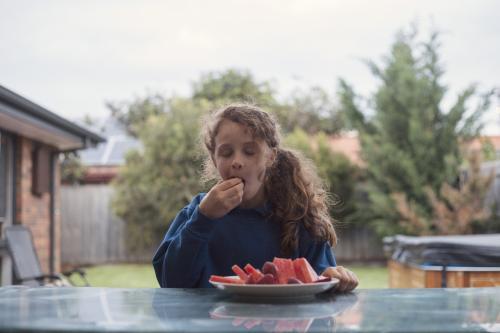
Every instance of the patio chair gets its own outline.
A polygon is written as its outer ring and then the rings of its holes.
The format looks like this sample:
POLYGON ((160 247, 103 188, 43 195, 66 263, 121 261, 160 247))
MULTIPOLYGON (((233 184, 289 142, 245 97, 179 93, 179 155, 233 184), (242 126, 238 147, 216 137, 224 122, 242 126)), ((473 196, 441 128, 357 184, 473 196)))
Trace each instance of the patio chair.
POLYGON ((7 243, 7 247, 13 262, 15 278, 23 285, 34 286, 69 286, 74 284, 70 277, 75 273, 78 273, 86 286, 90 286, 82 269, 75 269, 57 274, 45 274, 42 272, 38 256, 35 249, 31 232, 27 227, 20 225, 5 227, 5 238, 7 243))

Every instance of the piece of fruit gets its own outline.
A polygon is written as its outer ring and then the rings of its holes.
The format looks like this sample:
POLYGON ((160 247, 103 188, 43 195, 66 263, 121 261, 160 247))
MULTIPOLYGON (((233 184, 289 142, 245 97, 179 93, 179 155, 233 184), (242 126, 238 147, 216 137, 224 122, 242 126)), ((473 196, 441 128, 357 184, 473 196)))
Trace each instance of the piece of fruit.
POLYGON ((225 283, 240 284, 244 284, 245 282, 238 277, 229 277, 225 276, 211 275, 209 281, 214 282, 225 283))
POLYGON ((287 283, 288 284, 303 284, 303 282, 296 278, 288 278, 287 283))
POLYGON ((330 277, 321 276, 315 281, 314 281, 315 283, 328 282, 332 280, 332 278, 330 277))
POLYGON ((249 276, 248 279, 245 280, 246 283, 251 284, 256 284, 264 274, 259 270, 254 268, 251 264, 247 264, 244 268, 244 269, 249 276))
POLYGON ((276 256, 273 260, 273 262, 277 268, 278 276, 278 282, 281 284, 287 284, 288 279, 291 278, 297 278, 294 267, 293 261, 290 259, 280 258, 276 258, 276 256))
POLYGON ((237 265, 233 265, 232 268, 233 272, 237 275, 238 275, 241 280, 246 281, 248 278, 248 274, 241 268, 237 265))
POLYGON ((275 284, 275 277, 271 274, 265 274, 258 280, 256 284, 275 284))
POLYGON ((273 263, 268 261, 266 262, 265 262, 262 268, 262 273, 265 274, 269 274, 273 275, 276 279, 277 281, 278 277, 278 271, 276 265, 273 263))
POLYGON ((293 261, 293 265, 296 276, 298 278, 303 282, 306 283, 311 283, 315 282, 318 278, 318 276, 307 260, 308 259, 302 258, 298 258, 293 261))

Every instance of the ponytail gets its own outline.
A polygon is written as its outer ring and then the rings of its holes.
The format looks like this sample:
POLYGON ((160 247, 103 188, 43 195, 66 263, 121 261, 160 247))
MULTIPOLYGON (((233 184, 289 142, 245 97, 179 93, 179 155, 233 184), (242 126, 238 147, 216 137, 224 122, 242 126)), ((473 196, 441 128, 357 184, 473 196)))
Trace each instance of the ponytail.
POLYGON ((333 246, 336 242, 336 236, 328 210, 328 198, 321 181, 317 175, 312 164, 296 152, 278 147, 275 161, 272 167, 268 169, 265 190, 272 210, 271 218, 282 225, 282 236, 281 249, 284 255, 290 255, 298 246, 300 223, 317 239, 327 241, 333 246))

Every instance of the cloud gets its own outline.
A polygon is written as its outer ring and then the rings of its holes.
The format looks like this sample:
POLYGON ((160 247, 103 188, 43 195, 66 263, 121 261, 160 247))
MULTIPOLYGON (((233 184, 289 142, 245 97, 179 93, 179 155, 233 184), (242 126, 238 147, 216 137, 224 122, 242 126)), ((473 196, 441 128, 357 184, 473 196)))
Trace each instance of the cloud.
POLYGON ((500 48, 496 34, 500 29, 500 22, 494 14, 500 12, 500 2, 464 0, 458 5, 453 1, 326 1, 317 0, 247 1, 214 0, 210 1, 20 1, 0 2, 0 83, 69 118, 105 113, 104 100, 127 99, 148 89, 188 94, 190 89, 190 82, 197 79, 201 73, 233 67, 249 69, 259 79, 274 79, 283 95, 298 83, 293 77, 301 77, 301 84, 320 85, 333 92, 338 76, 346 78, 361 92, 366 94, 373 90, 375 82, 359 58, 379 60, 388 50, 398 29, 405 28, 415 17, 420 19, 424 32, 429 30, 429 16, 444 33, 442 55, 447 70, 445 78, 455 92, 474 80, 488 86, 500 86, 498 79, 500 75, 496 60, 500 58, 500 48))

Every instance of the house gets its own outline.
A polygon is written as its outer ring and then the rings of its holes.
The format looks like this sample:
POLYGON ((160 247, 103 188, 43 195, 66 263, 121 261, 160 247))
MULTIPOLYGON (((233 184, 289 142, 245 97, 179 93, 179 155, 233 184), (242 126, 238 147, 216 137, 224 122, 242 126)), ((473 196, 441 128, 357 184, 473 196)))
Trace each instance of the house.
POLYGON ((74 151, 94 146, 105 141, 103 137, 69 121, 0 85, 0 135, 1 139, 0 154, 0 286, 13 283, 12 263, 7 253, 5 242, 2 238, 4 228, 14 224, 21 224, 30 227, 43 272, 48 273, 60 272, 61 245, 60 232, 61 227, 59 198, 60 187, 59 154, 63 152, 74 151))
POLYGON ((481 136, 472 140, 466 145, 466 149, 471 152, 477 152, 485 149, 490 150, 492 155, 491 157, 497 159, 495 160, 500 160, 500 135, 491 135, 489 136, 481 136))
POLYGON ((106 137, 106 142, 100 144, 95 147, 83 150, 79 153, 82 163, 86 168, 84 176, 81 182, 83 184, 108 184, 118 173, 119 167, 125 164, 125 157, 127 152, 132 149, 141 149, 142 146, 139 140, 127 134, 123 126, 112 116, 103 120, 98 124, 92 126, 93 130, 98 129, 100 135, 106 137))
POLYGON ((343 154, 348 158, 350 162, 357 166, 362 167, 365 165, 361 157, 361 148, 360 141, 356 132, 350 131, 351 132, 346 132, 339 135, 334 135, 329 137, 329 143, 330 147, 334 152, 343 154))
MULTIPOLYGON (((347 132, 340 135, 334 135, 329 138, 329 143, 332 150, 336 152, 344 154, 355 165, 363 167, 364 163, 361 156, 361 147, 359 138, 356 132, 347 132)), ((486 147, 491 151, 491 157, 496 158, 496 160, 500 160, 500 135, 490 135, 488 136, 482 136, 474 139, 465 145, 465 149, 470 152, 476 152, 480 151, 486 147)))

